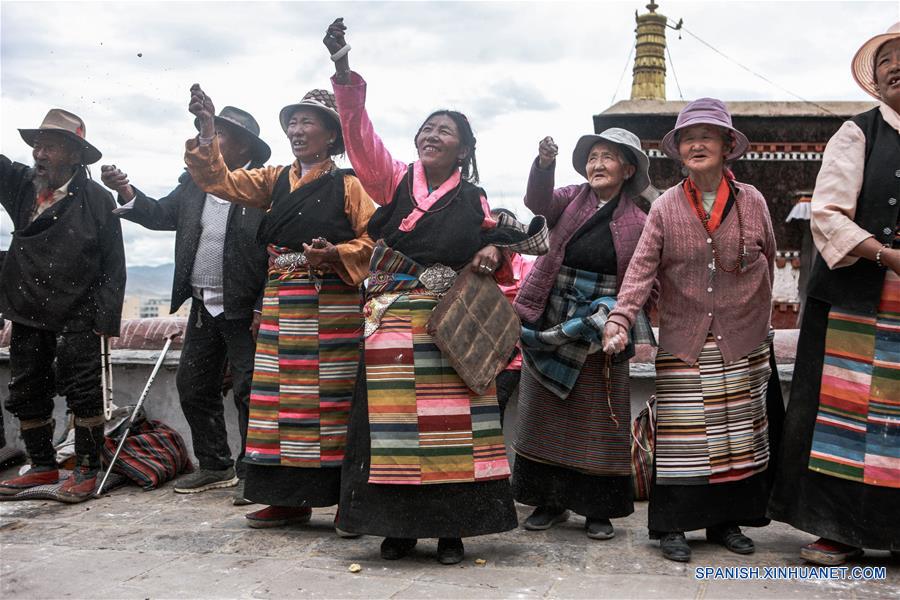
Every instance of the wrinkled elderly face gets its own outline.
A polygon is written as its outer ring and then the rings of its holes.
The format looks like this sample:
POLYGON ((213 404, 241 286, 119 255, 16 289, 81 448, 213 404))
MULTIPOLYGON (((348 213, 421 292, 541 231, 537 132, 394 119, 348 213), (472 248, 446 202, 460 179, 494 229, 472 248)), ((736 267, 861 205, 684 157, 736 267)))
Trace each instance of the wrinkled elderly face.
POLYGON ((295 111, 289 120, 286 133, 291 145, 292 152, 301 162, 310 163, 320 162, 330 156, 330 148, 336 142, 337 134, 329 129, 322 114, 314 108, 303 107, 295 111))
POLYGON ((616 145, 605 142, 598 142, 591 149, 588 155, 585 169, 587 181, 599 199, 609 200, 619 193, 624 184, 635 172, 635 166, 629 163, 616 145))
POLYGON ((694 172, 705 172, 723 168, 726 155, 731 151, 731 142, 727 131, 720 127, 713 125, 701 124, 684 128, 678 132, 677 136, 679 154, 683 163, 688 170, 694 172))
POLYGON ((39 133, 35 138, 32 153, 34 161, 34 181, 39 189, 58 189, 71 178, 74 167, 81 162, 81 153, 77 145, 62 134, 47 131, 39 133))
POLYGON ((231 170, 242 168, 250 159, 251 154, 249 141, 239 133, 227 125, 216 124, 216 134, 221 155, 226 165, 231 170))
POLYGON ((887 104, 896 110, 900 110, 900 39, 894 39, 882 45, 876 54, 874 68, 874 78, 881 99, 887 104))

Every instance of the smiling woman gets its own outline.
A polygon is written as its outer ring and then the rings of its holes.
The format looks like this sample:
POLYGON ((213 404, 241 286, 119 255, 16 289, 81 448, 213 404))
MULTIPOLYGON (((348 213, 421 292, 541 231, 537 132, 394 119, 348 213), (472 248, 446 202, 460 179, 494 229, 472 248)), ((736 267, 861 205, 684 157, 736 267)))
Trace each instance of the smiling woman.
POLYGON ((380 552, 384 559, 399 559, 409 553, 420 538, 438 538, 438 560, 444 564, 460 563, 464 555, 462 538, 514 529, 517 521, 508 479, 509 469, 501 430, 499 408, 493 385, 481 395, 468 388, 427 330, 427 323, 439 299, 462 269, 471 268, 482 276, 511 281, 511 272, 499 247, 534 253, 525 231, 498 225, 490 216, 484 191, 477 186, 476 139, 466 116, 450 109, 432 112, 419 128, 414 139, 419 158, 411 166, 393 159, 374 130, 365 108, 366 81, 349 69, 344 25, 340 18, 330 26, 324 41, 337 68, 333 83, 349 158, 368 193, 380 207, 369 222, 369 234, 376 239, 366 296, 366 337, 353 400, 347 454, 343 471, 339 527, 353 532, 384 537, 380 552))
POLYGON ((236 203, 268 209, 256 236, 268 247, 269 267, 262 305, 251 393, 245 460, 248 466, 244 494, 248 500, 270 505, 245 516, 252 528, 273 527, 310 520, 311 507, 332 506, 338 501, 350 403, 362 322, 359 287, 366 274, 373 243, 365 231, 374 208, 353 172, 337 169, 331 157, 344 151, 340 125, 332 94, 325 90, 310 90, 299 103, 284 106, 278 117, 296 159, 292 166, 229 170, 223 160, 213 120, 214 110, 211 100, 197 84, 191 90, 190 111, 199 117, 200 135, 186 143, 185 161, 196 183, 208 193, 236 203))

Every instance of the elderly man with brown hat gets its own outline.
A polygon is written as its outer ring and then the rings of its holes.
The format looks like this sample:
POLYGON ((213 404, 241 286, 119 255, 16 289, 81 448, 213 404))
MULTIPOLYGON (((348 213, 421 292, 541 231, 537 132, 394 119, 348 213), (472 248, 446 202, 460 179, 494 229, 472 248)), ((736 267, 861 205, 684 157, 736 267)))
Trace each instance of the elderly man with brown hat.
MULTIPOLYGON (((175 231, 175 265, 171 298, 171 313, 175 312, 187 299, 192 298, 191 310, 176 381, 182 410, 190 427, 194 452, 201 468, 177 480, 175 493, 195 493, 238 485, 233 498, 235 504, 245 504, 243 483, 246 467, 243 461, 247 432, 255 346, 255 331, 258 327, 262 293, 266 280, 268 257, 265 245, 257 242, 257 232, 266 210, 240 206, 203 191, 188 172, 182 172, 175 190, 159 200, 151 198, 130 184, 127 174, 113 165, 103 165, 101 178, 104 184, 117 192, 121 207, 115 211, 123 218, 157 231, 175 231), (233 378, 233 394, 241 440, 241 451, 234 462, 228 443, 222 394, 226 359, 233 378)), ((259 137, 259 126, 251 113, 226 105, 214 119, 215 133, 224 162, 229 170, 261 168, 271 155, 270 147, 259 137)))
POLYGON ((27 488, 59 482, 59 475, 53 443, 53 399, 57 392, 64 396, 74 417, 77 466, 58 492, 62 500, 75 503, 88 499, 94 492, 104 434, 104 423, 101 384, 100 335, 118 336, 126 276, 123 242, 119 220, 111 213, 115 205, 110 194, 90 178, 86 165, 97 162, 102 154, 86 140, 85 125, 80 117, 61 109, 51 109, 37 129, 19 129, 22 139, 33 148, 34 165, 30 167, 0 155, 0 202, 11 218, 14 226, 11 243, 0 273, 0 313, 13 324, 10 347, 10 394, 5 407, 20 420, 21 434, 33 467, 23 476, 0 482, 0 495, 13 495, 27 488))

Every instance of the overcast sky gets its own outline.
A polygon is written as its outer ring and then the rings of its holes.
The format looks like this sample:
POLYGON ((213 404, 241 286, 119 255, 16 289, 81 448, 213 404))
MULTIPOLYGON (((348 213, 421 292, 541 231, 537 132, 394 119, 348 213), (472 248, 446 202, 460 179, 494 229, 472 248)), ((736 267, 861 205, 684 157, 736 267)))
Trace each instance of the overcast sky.
MULTIPOLYGON (((37 127, 49 107, 66 108, 85 119, 88 139, 105 154, 100 164, 116 163, 149 195, 163 195, 173 188, 183 167, 184 140, 195 133, 187 107, 190 84, 200 82, 219 108, 228 104, 250 110, 261 124, 261 135, 273 149, 271 164, 288 164, 293 157, 276 118, 280 109, 313 88, 329 87, 333 66, 321 41, 328 23, 341 15, 347 24, 351 66, 369 81, 368 108, 377 130, 397 159, 414 160, 412 137, 421 121, 433 108, 448 107, 466 112, 476 132, 479 170, 491 204, 525 212, 521 200, 530 165, 541 137, 552 134, 561 149, 557 185, 580 182, 568 159, 579 135, 592 132, 592 116, 630 95, 632 63, 625 64, 634 44, 634 16, 647 2, 318 2, 67 2, 63 3, 5 2, 0 2, 0 151, 14 160, 31 163, 31 154, 16 128, 37 127)), ((900 4, 896 0, 859 2, 684 2, 661 0, 659 10, 716 48, 793 93, 812 100, 868 100, 850 76, 849 63, 858 46, 900 19, 900 4)), ((684 100, 710 95, 727 100, 796 100, 788 93, 751 75, 689 36, 669 30, 668 44, 684 100)), ((125 222, 126 252, 129 265, 155 265, 172 261, 174 234, 149 232, 125 222)), ((0 214, 0 248, 8 247, 10 223, 0 214)), ((680 99, 670 63, 667 84, 668 99, 680 99)), ((99 182, 99 164, 92 173, 99 182)))

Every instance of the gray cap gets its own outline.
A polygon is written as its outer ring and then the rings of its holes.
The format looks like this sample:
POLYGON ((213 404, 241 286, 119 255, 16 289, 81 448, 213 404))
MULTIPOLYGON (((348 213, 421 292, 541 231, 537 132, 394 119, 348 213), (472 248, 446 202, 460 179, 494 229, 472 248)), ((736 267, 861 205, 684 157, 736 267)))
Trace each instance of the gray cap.
POLYGON ((591 134, 582 136, 578 141, 572 154, 573 168, 586 179, 586 169, 587 158, 593 146, 600 142, 612 143, 622 151, 628 161, 636 167, 634 175, 626 181, 623 187, 629 189, 634 196, 640 195, 650 186, 649 169, 649 159, 641 147, 640 139, 630 131, 616 127, 607 129, 599 134, 591 134))

